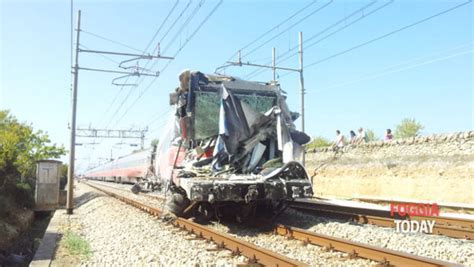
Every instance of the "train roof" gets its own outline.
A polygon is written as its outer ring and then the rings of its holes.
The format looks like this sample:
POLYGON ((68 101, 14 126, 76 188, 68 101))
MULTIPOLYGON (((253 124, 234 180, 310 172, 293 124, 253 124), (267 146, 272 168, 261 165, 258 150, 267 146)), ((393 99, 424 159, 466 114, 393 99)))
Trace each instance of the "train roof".
POLYGON ((186 70, 181 73, 179 77, 180 81, 180 87, 177 89, 187 91, 190 77, 198 80, 199 87, 197 89, 194 85, 192 90, 217 90, 224 85, 228 89, 232 91, 246 91, 251 92, 274 93, 278 93, 282 92, 279 84, 250 81, 243 80, 237 77, 224 75, 206 74, 202 73, 198 71, 192 71, 186 70))

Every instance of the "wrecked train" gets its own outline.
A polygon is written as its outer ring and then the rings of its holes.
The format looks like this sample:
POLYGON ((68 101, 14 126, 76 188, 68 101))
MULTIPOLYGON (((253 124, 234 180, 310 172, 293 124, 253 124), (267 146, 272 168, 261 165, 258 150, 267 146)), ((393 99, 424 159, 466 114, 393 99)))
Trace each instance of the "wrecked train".
MULTIPOLYGON (((138 159, 136 166, 127 165, 120 171, 112 161, 108 166, 111 170, 105 174, 96 170, 87 173, 86 177, 118 181, 136 180, 140 185, 155 188, 162 188, 168 191, 167 204, 168 209, 175 214, 207 218, 229 214, 240 220, 259 214, 276 214, 285 208, 285 202, 294 198, 313 196, 312 186, 304 167, 299 163, 303 145, 311 140, 307 135, 296 130, 293 122, 298 118, 298 114, 290 111, 287 106, 285 93, 278 84, 250 82, 227 76, 206 75, 200 72, 185 71, 179 76, 180 84, 170 95, 170 103, 175 109, 175 113, 170 118, 157 146, 143 152, 141 163, 138 159), (131 177, 123 177, 125 168, 136 169, 131 177)), ((133 153, 122 160, 132 157, 133 153)), ((138 184, 133 189, 137 190, 138 184)))

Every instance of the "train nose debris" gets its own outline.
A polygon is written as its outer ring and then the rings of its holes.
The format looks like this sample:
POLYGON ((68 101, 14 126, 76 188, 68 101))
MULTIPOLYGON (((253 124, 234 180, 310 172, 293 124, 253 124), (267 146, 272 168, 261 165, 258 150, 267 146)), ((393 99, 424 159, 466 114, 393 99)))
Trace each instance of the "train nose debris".
MULTIPOLYGON (((178 213, 190 207, 194 212, 215 210, 216 217, 228 212, 241 218, 254 216, 260 210, 270 210, 281 202, 292 199, 312 196, 312 185, 304 168, 300 163, 303 145, 311 140, 308 135, 297 130, 294 124, 299 115, 288 110, 285 93, 278 84, 251 82, 228 76, 207 75, 196 71, 184 71, 179 75, 180 85, 170 95, 170 104, 175 110, 163 132, 157 147, 132 157, 135 162, 140 162, 139 157, 147 157, 141 163, 152 164, 143 166, 148 171, 135 171, 135 178, 139 184, 155 183, 161 185, 150 188, 162 188, 171 191, 170 207, 178 213)), ((107 168, 114 169, 114 162, 108 164, 107 168)), ((92 176, 105 173, 101 171, 90 174, 92 176)), ((113 170, 111 175, 122 176, 113 170)), ((120 181, 127 180, 121 177, 120 181)))

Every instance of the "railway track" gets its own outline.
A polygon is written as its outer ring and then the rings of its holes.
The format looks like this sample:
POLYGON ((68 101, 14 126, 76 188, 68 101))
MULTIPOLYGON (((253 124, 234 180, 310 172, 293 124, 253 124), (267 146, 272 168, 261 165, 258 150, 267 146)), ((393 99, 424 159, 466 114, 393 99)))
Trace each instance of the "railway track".
MULTIPOLYGON (((259 264, 267 266, 279 266, 283 267, 290 266, 308 266, 303 263, 273 252, 256 246, 250 243, 235 238, 227 234, 219 232, 208 227, 195 223, 190 220, 178 217, 173 221, 173 225, 194 235, 198 238, 203 238, 216 243, 219 248, 231 250, 236 255, 242 255, 249 259, 249 264, 259 264)), ((159 216, 163 214, 163 212, 155 207, 150 206, 146 204, 126 197, 107 190, 100 186, 94 185, 86 182, 86 184, 104 193, 155 216, 159 216)))
POLYGON ((335 216, 350 220, 357 223, 374 225, 384 227, 395 227, 394 219, 401 219, 421 221, 424 220, 434 220, 435 224, 433 230, 433 234, 442 235, 454 238, 458 238, 472 240, 474 239, 474 221, 467 219, 439 216, 435 217, 425 216, 408 216, 402 217, 396 216, 395 218, 391 216, 388 210, 375 209, 338 205, 307 200, 298 200, 289 203, 290 207, 300 210, 307 211, 320 215, 335 216))
MULTIPOLYGON (((349 200, 356 201, 366 203, 385 204, 387 205, 394 202, 398 203, 409 204, 413 203, 432 204, 426 201, 415 201, 417 200, 412 201, 392 199, 375 198, 369 197, 359 197, 357 198, 352 198, 349 200)), ((474 206, 460 203, 437 203, 438 207, 442 209, 453 211, 458 211, 470 213, 474 212, 474 206)))
MULTIPOLYGON (((383 248, 368 245, 343 239, 320 234, 289 226, 278 224, 273 228, 273 234, 281 235, 290 239, 302 240, 304 244, 311 244, 323 247, 329 250, 333 250, 348 253, 350 258, 362 258, 376 261, 385 266, 457 266, 450 263, 383 248)), ((198 238, 203 238, 217 244, 219 248, 231 250, 235 255, 242 255, 248 258, 250 264, 269 266, 307 266, 307 264, 289 258, 285 256, 257 246, 208 227, 183 218, 177 218, 172 222, 173 225, 194 235, 198 238)), ((101 186, 94 185, 90 183, 84 183, 90 186, 135 207, 147 212, 155 216, 162 216, 162 211, 156 208, 105 189, 101 186)))
POLYGON ((349 254, 349 257, 358 257, 373 260, 378 262, 383 266, 455 266, 457 265, 411 254, 373 246, 321 234, 318 234, 298 228, 281 225, 277 225, 274 230, 277 234, 303 241, 307 243, 338 251, 344 252, 349 254))

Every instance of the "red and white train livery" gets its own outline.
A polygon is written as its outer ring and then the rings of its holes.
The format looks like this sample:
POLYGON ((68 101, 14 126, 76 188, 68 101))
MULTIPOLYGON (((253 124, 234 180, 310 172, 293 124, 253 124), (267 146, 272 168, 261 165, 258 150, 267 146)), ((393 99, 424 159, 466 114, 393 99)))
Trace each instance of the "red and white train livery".
POLYGON ((153 173, 152 169, 155 150, 155 148, 151 147, 116 159, 105 164, 89 170, 84 174, 86 178, 91 179, 124 183, 136 183, 145 178, 153 173))

